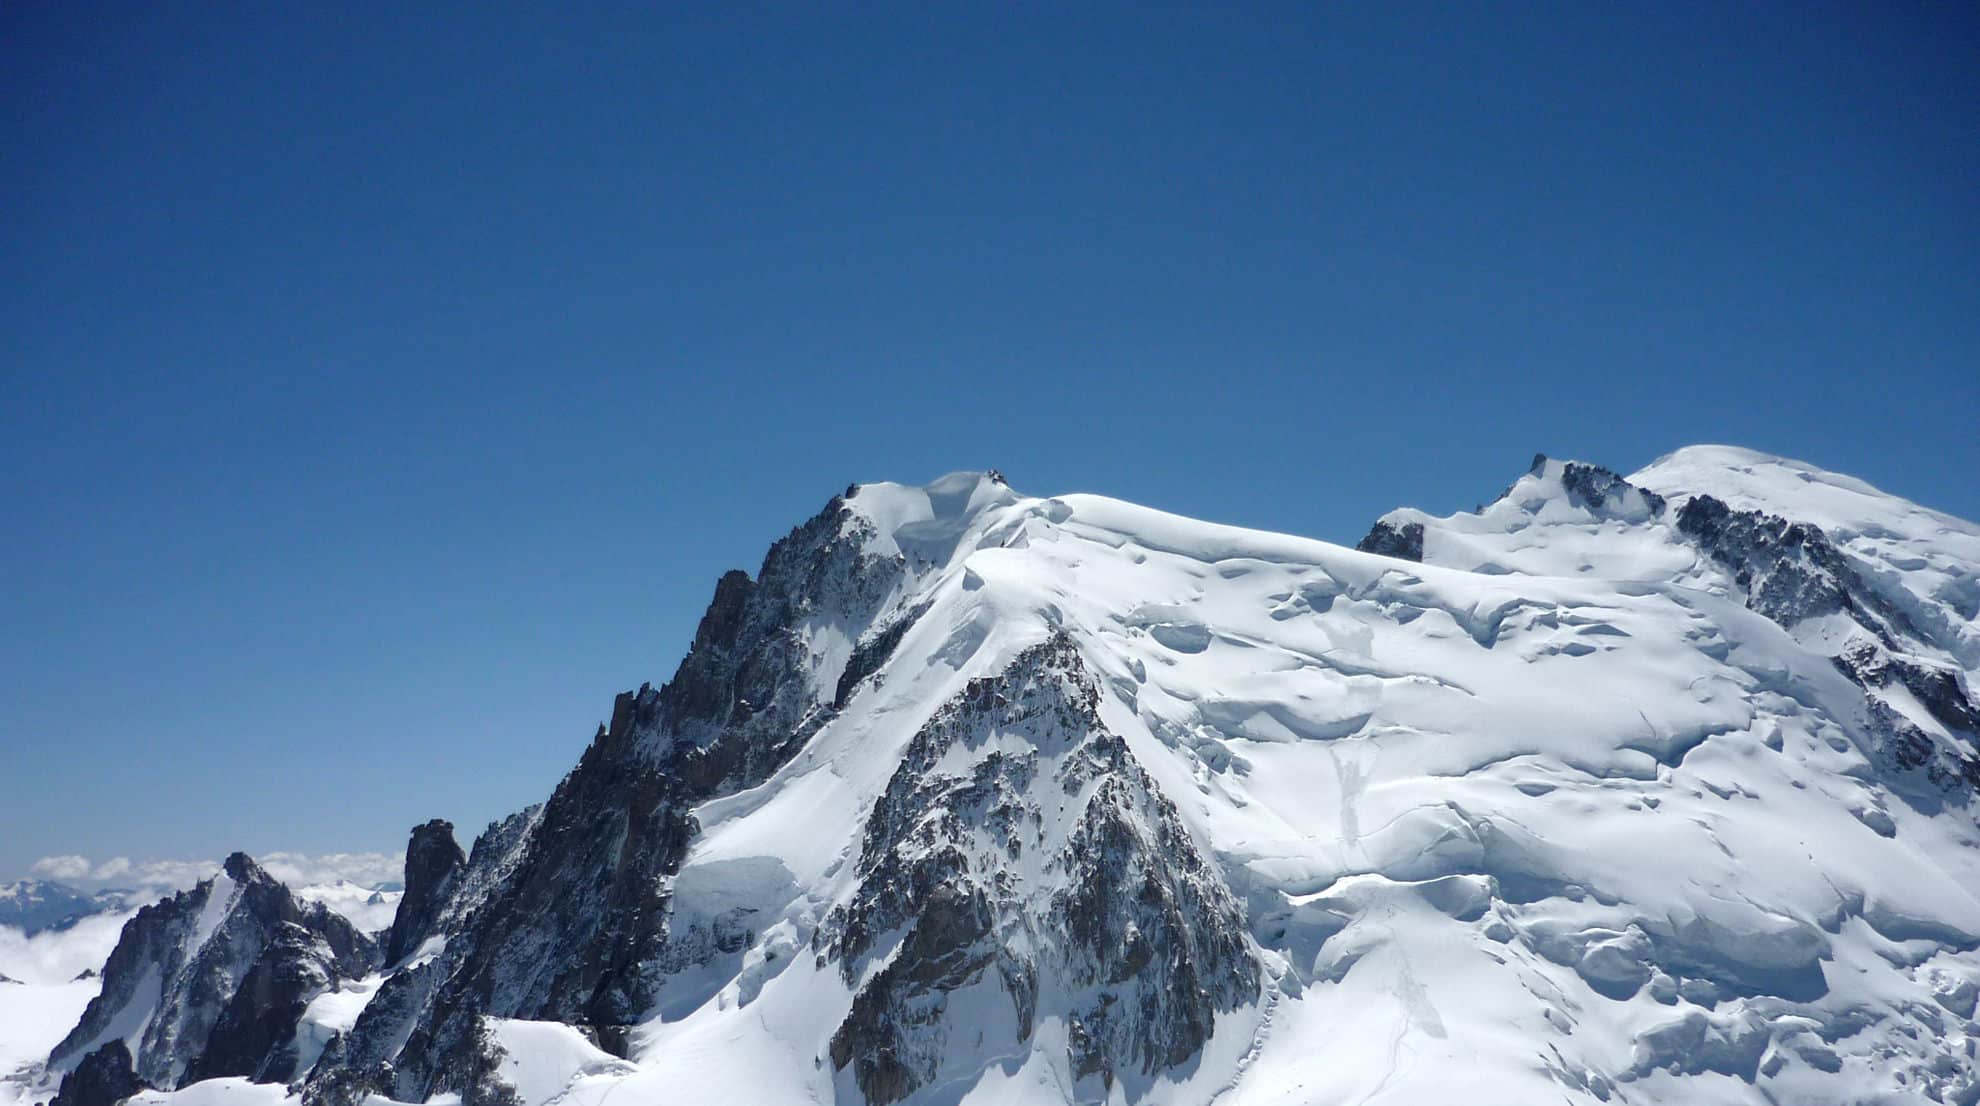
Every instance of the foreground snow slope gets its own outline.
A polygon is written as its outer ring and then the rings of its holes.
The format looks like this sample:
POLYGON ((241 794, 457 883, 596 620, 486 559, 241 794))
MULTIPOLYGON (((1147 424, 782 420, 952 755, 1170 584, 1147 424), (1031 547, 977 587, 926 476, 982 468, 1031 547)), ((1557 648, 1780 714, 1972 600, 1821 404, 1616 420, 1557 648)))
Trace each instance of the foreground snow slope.
MULTIPOLYGON (((1639 1102, 1975 1102, 1980 884, 1972 683, 1980 656, 1980 529, 1800 463, 1709 446, 1673 454, 1632 477, 1544 460, 1477 515, 1391 514, 1366 544, 1413 560, 1191 520, 1101 497, 1024 498, 992 475, 856 488, 788 540, 759 585, 726 580, 681 677, 627 701, 549 805, 503 824, 442 874, 452 904, 389 943, 413 949, 299 1088, 314 1102, 358 1101, 375 1092, 578 1105, 620 1101, 1023 1103, 1639 1102), (636 862, 657 898, 614 891, 612 924, 531 921, 559 863, 607 885, 636 862), (641 858, 610 781, 659 763, 652 820, 668 849, 641 858), (639 952, 624 972, 562 967, 560 941, 639 952), (797 738, 747 758, 723 743, 751 728, 797 738), (596 981, 600 998, 566 1001, 552 979, 596 981), (527 1015, 558 1008, 584 1035, 527 1015)), ((201 1084, 147 1100, 200 1104, 218 1092, 201 1084)), ((227 1102, 287 1092, 228 1081, 227 1102)))
POLYGON ((63 928, 41 929, 31 935, 15 926, 0 926, 0 1029, 0 1106, 31 1102, 29 1082, 12 1077, 23 1070, 34 1070, 78 1020, 101 986, 96 974, 116 943, 119 929, 131 917, 129 912, 94 914, 63 928))

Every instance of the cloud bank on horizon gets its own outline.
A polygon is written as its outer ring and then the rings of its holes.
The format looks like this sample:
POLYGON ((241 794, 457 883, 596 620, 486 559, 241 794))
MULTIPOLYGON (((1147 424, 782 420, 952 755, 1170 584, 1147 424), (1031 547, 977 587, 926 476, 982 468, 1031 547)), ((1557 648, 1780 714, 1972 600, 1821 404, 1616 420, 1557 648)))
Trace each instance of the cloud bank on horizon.
MULTIPOLYGON (((189 887, 219 871, 222 863, 216 859, 133 858, 120 855, 97 862, 83 855, 69 854, 41 857, 30 868, 30 875, 90 890, 116 887, 162 893, 189 887)), ((312 854, 275 850, 255 858, 271 875, 292 886, 334 883, 342 879, 365 887, 398 881, 402 875, 403 855, 380 852, 312 854)))

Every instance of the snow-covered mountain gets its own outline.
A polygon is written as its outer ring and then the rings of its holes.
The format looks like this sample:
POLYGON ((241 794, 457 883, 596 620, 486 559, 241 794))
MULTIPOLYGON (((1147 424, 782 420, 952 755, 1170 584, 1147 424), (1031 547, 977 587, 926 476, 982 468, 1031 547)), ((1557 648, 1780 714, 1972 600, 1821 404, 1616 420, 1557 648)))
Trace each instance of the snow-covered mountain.
POLYGON ((295 1031, 311 1000, 340 981, 360 979, 378 963, 377 945, 340 915, 317 903, 301 902, 244 854, 234 854, 217 877, 139 911, 126 925, 101 974, 101 989, 72 1031, 50 1052, 49 1066, 65 1070, 98 1049, 115 1045, 131 1058, 127 1069, 147 1086, 171 1087, 205 1078, 233 1075, 286 1082, 314 1056, 301 1057, 295 1031))
POLYGON ((773 547, 757 575, 726 574, 673 680, 625 695, 548 801, 494 825, 463 851, 443 821, 415 828, 390 927, 370 938, 233 859, 220 880, 151 908, 126 926, 96 1002, 16 1097, 63 1083, 61 1106, 98 1106, 135 1092, 147 1103, 452 1101, 531 1106, 635 1101, 758 1103, 1811 1103, 1980 1101, 1980 733, 1980 528, 1808 465, 1734 449, 1699 446, 1628 476, 1543 458, 1486 508, 1441 519, 1402 509, 1379 520, 1360 549, 1204 523, 1096 496, 1024 497, 993 473, 853 487, 773 547))

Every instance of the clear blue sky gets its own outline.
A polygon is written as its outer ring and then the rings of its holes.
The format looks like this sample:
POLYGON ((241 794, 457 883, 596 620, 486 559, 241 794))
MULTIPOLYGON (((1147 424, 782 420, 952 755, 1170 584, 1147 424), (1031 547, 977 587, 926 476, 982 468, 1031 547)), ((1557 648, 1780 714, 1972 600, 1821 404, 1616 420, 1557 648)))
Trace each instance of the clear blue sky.
POLYGON ((1466 508, 1503 488, 1537 450, 1632 468, 1679 444, 1720 440, 1802 457, 1971 518, 1980 510, 1980 19, 1971 5, 1306 5, 1278 8, 935 5, 940 11, 664 5, 642 12, 379 5, 0 5, 0 750, 0 876, 48 853, 214 856, 230 849, 397 849, 415 820, 451 816, 464 831, 549 793, 620 689, 669 676, 722 569, 757 566, 765 545, 849 483, 997 466, 1026 492, 1098 491, 1204 517, 1351 541, 1389 507, 1466 508))

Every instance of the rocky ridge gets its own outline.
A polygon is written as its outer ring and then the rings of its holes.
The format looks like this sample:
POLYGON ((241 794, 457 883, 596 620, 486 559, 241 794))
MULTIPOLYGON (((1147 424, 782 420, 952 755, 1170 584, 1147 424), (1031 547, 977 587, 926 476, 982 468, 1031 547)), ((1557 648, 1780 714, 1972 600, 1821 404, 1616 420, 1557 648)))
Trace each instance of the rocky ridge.
POLYGON ((359 979, 379 964, 376 942, 320 903, 301 902, 243 853, 230 855, 221 874, 142 910, 128 922, 101 973, 103 986, 76 1027, 55 1047, 48 1064, 87 1085, 114 1085, 111 1073, 123 1069, 144 1086, 168 1089, 221 1075, 284 1082, 296 1074, 295 1030, 307 1002, 342 980, 359 979))
MULTIPOLYGON (((837 682, 820 682, 820 641, 859 637, 906 571, 904 558, 868 554, 865 524, 837 498, 824 511, 772 547, 756 579, 738 571, 724 575, 674 680, 621 695, 580 761, 526 827, 511 827, 507 848, 478 843, 459 886, 475 905, 453 907, 445 925, 395 926, 387 944, 404 954, 430 931, 445 935, 444 947, 431 961, 393 978, 339 1046, 327 1051, 304 1085, 308 1101, 346 1103, 375 1090, 417 1102, 436 1092, 469 1090, 469 1075, 483 1060, 480 1021, 490 1015, 580 1025, 609 1050, 624 1052, 626 1030, 655 999, 669 960, 669 883, 696 831, 694 804, 758 781, 791 756, 830 716, 837 682)), ((408 862, 408 900, 435 881, 408 862)))
POLYGON ((1069 1065, 1076 1079, 1097 1076, 1103 1091, 1125 1072, 1146 1077, 1191 1058, 1209 1041, 1218 1015, 1257 999, 1260 969, 1247 948, 1241 911, 1219 874, 1203 860, 1174 808, 1098 716, 1099 690, 1072 640, 1061 633, 1021 653, 999 675, 974 679, 918 731, 866 823, 855 894, 832 912, 816 942, 856 991, 851 1010, 830 1041, 834 1066, 849 1069, 869 1103, 892 1103, 993 1051, 1030 1042, 1044 1000, 1065 1023, 1069 1065), (1008 1005, 992 1023, 979 1003, 968 1020, 943 1017, 957 992, 972 988, 997 991, 1008 1005), (959 1029, 978 1035, 960 1049, 950 1036, 959 1029))

